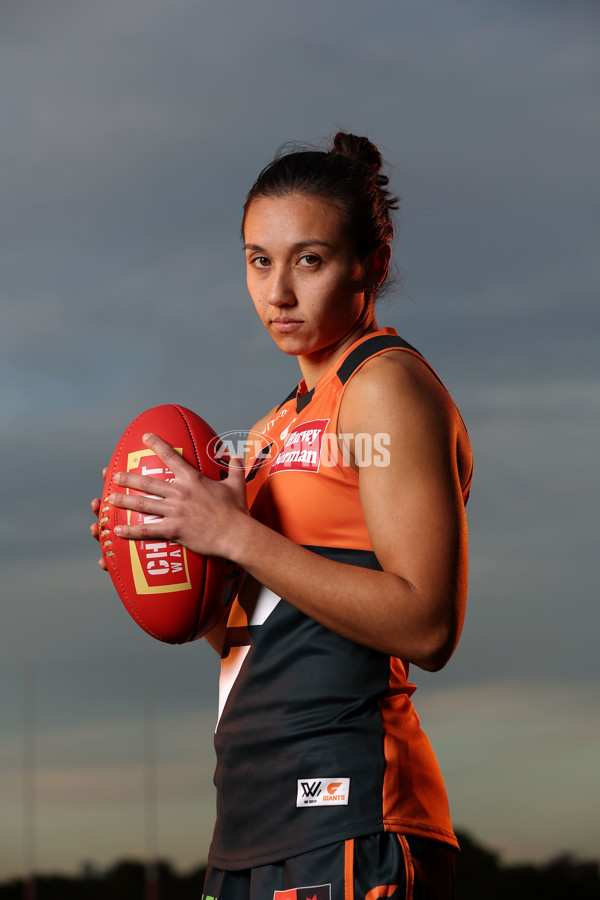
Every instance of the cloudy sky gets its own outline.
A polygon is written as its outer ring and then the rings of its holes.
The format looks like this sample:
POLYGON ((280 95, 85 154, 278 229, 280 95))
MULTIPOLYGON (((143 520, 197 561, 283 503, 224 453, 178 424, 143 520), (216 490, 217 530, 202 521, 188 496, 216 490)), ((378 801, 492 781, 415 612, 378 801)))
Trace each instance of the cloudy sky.
POLYGON ((88 537, 89 499, 99 491, 99 475, 124 427, 141 410, 167 401, 195 408, 218 430, 247 428, 298 380, 295 360, 279 355, 255 318, 245 287, 239 228, 244 193, 280 144, 289 140, 320 141, 340 127, 370 136, 382 149, 402 205, 395 256, 403 287, 379 311, 379 323, 392 325, 428 356, 455 397, 470 430, 475 456, 475 479, 468 512, 471 534, 470 606, 461 646, 445 670, 432 676, 413 669, 418 710, 444 770, 455 823, 509 859, 546 859, 565 850, 598 858, 599 808, 598 501, 599 390, 598 209, 600 10, 595 2, 438 0, 304 0, 196 0, 4 0, 0 7, 0 347, 2 626, 0 638, 0 876, 21 873, 33 841, 38 868, 75 870, 86 859, 99 866, 147 850, 144 767, 149 722, 156 724, 159 853, 185 868, 205 860, 214 809, 212 737, 218 668, 215 653, 199 643, 173 649, 150 640, 127 616, 107 576, 96 569, 97 549, 88 537), (24 817, 24 749, 35 752, 36 816, 24 817), (34 683, 36 742, 31 740, 34 683))

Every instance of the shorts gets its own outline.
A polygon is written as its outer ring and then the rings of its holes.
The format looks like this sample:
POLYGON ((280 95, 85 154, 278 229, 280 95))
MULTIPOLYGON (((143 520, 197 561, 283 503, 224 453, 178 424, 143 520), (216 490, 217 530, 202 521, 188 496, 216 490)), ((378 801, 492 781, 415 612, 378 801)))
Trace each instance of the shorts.
POLYGON ((239 871, 222 870, 208 866, 202 900, 377 900, 382 897, 397 900, 454 900, 454 868, 456 852, 452 846, 434 840, 383 832, 322 847, 277 863, 239 871))

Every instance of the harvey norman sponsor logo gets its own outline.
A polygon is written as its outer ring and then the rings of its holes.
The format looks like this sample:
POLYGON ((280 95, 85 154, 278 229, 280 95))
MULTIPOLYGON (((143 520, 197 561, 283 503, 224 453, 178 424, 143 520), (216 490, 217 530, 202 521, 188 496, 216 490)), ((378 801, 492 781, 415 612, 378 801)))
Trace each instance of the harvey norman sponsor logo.
POLYGON ((269 475, 284 471, 295 471, 318 472, 320 466, 331 467, 339 464, 347 466, 352 464, 349 448, 352 445, 354 461, 359 467, 373 464, 378 467, 387 467, 390 462, 390 438, 388 434, 382 433, 336 434, 326 430, 329 423, 329 419, 317 419, 297 425, 285 435, 284 443, 271 464, 269 475))
POLYGON ((275 458, 270 468, 270 475, 280 471, 300 470, 317 472, 319 468, 324 433, 330 419, 317 419, 297 426, 286 434, 283 446, 275 458))
POLYGON ((297 797, 296 806, 300 807, 320 805, 328 806, 341 805, 348 805, 350 785, 350 778, 315 778, 297 779, 297 797))

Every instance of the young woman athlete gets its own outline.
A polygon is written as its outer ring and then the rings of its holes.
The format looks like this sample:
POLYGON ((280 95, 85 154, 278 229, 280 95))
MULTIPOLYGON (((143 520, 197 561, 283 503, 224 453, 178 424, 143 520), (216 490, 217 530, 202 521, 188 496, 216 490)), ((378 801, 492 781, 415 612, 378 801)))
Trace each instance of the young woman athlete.
POLYGON ((247 197, 242 227, 249 291, 263 325, 283 352, 297 357, 303 379, 252 430, 262 434, 262 448, 221 483, 202 477, 155 435, 145 441, 175 472, 173 484, 121 473, 117 483, 157 496, 142 499, 113 493, 112 504, 164 517, 157 524, 120 528, 122 538, 174 540, 199 553, 226 556, 248 573, 229 617, 208 638, 222 655, 219 720, 216 735, 217 817, 204 896, 227 900, 373 900, 385 897, 445 900, 453 896, 454 837, 441 773, 409 698, 415 689, 407 680, 409 662, 432 672, 445 665, 458 641, 466 605, 467 535, 464 508, 471 482, 472 462, 467 432, 452 399, 424 358, 390 328, 378 328, 374 303, 388 272, 395 200, 388 192, 379 152, 366 138, 339 133, 330 151, 302 150, 280 155, 262 172, 247 197))

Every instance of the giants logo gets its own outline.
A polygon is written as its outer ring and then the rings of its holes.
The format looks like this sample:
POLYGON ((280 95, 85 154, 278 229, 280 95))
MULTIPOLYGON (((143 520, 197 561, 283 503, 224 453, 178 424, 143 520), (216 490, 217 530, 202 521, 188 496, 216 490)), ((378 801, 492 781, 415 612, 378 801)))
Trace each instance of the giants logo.
POLYGON ((323 778, 303 779, 297 781, 297 799, 296 806, 301 807, 319 805, 348 805, 350 782, 350 778, 341 778, 333 780, 323 778))
POLYGON ((287 435, 282 448, 272 463, 269 473, 271 475, 277 472, 294 471, 318 472, 319 468, 323 435, 328 424, 329 419, 318 419, 294 427, 287 435))

